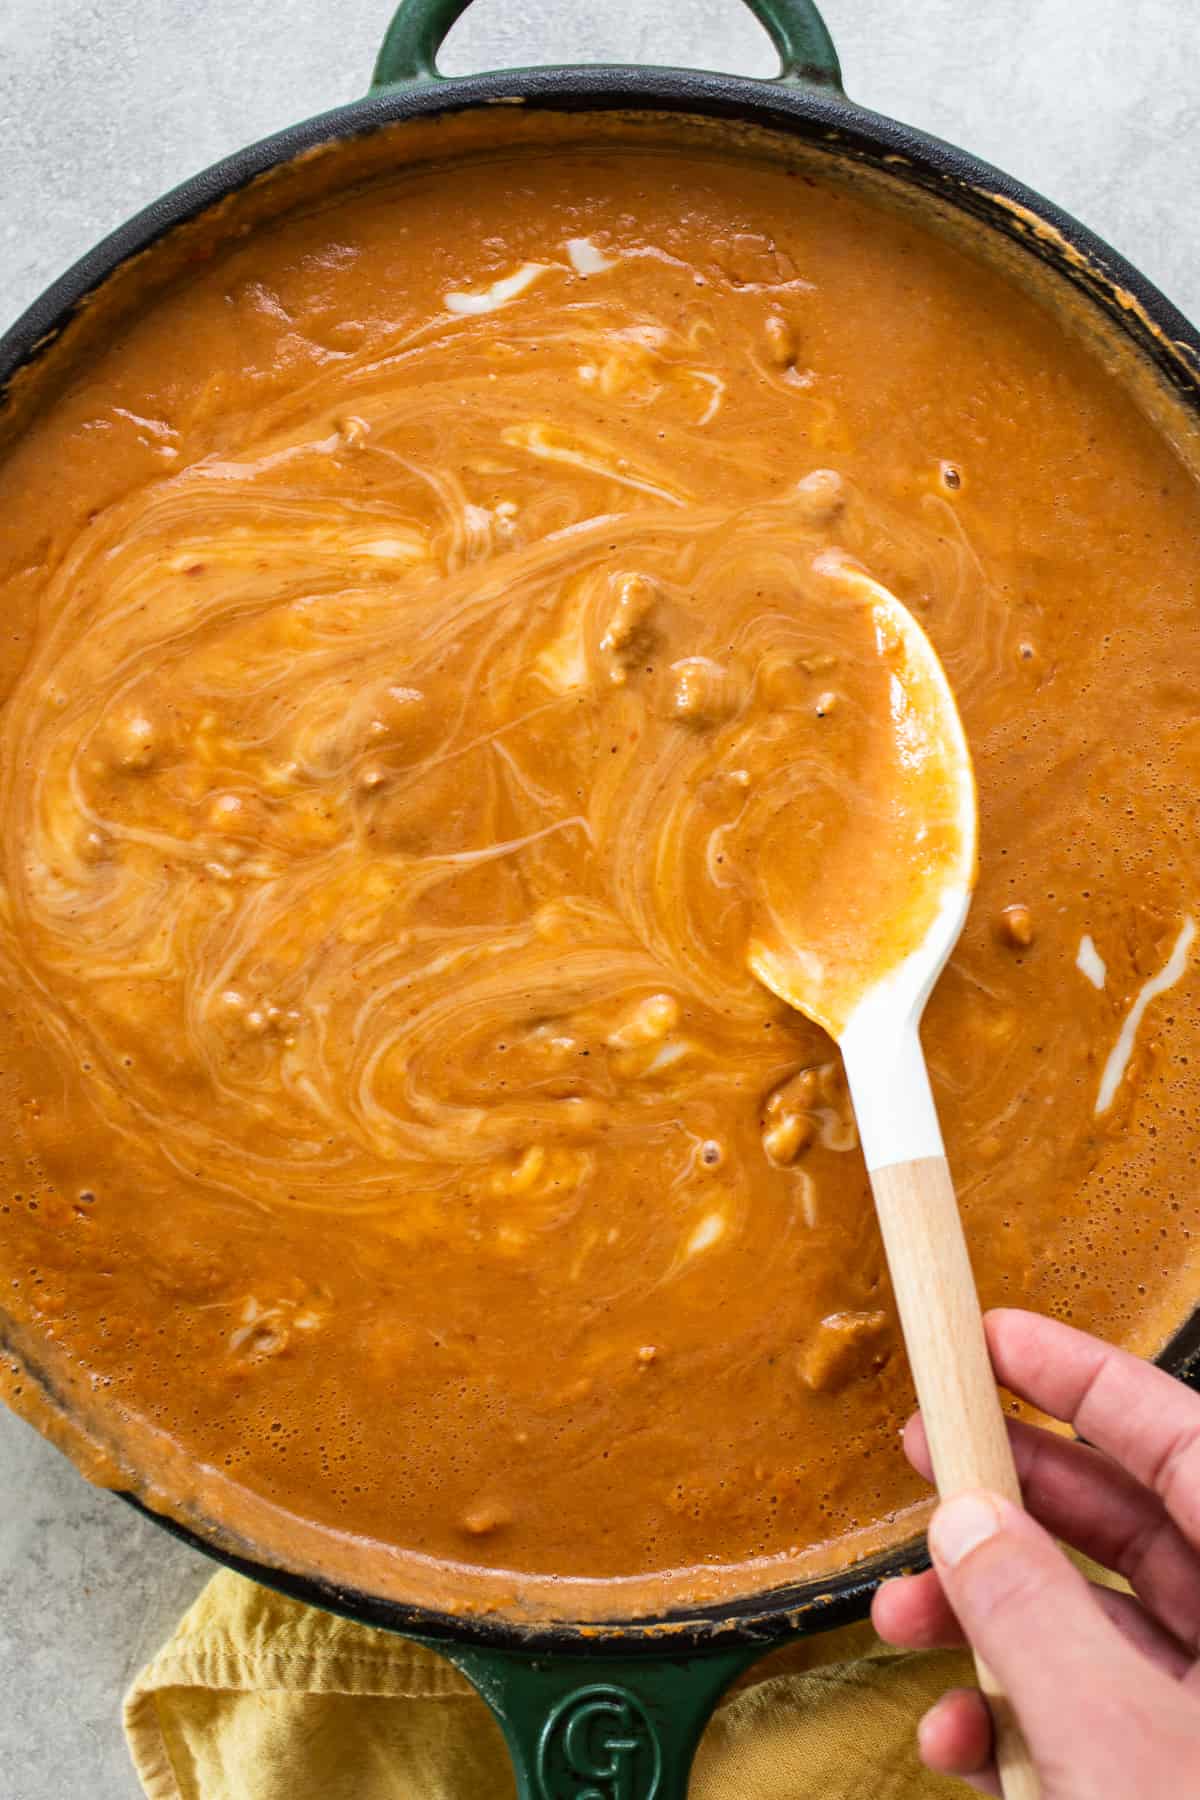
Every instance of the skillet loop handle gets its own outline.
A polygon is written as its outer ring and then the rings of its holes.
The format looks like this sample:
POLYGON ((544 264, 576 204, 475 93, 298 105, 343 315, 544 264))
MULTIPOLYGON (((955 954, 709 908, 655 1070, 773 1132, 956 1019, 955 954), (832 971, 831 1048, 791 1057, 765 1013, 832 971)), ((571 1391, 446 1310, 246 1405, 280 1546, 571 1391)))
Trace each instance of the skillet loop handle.
POLYGON ((580 1654, 575 1650, 543 1656, 441 1643, 435 1647, 452 1660, 479 1691, 501 1726, 512 1759, 519 1800, 685 1800, 693 1754, 704 1727, 723 1690, 762 1653, 758 1647, 686 1655, 664 1650, 636 1656, 580 1654))
POLYGON ((401 84, 427 84, 445 79, 436 68, 436 55, 446 37, 472 0, 402 0, 393 17, 383 42, 374 70, 371 92, 401 84))
POLYGON ((813 0, 744 0, 746 4, 763 26, 780 56, 781 64, 778 80, 797 84, 829 88, 842 93, 842 74, 837 52, 824 19, 813 0))
MULTIPOLYGON (((372 93, 401 84, 427 85, 444 79, 435 65, 441 44, 472 0, 402 0, 387 32, 374 70, 372 93)), ((743 0, 767 32, 781 59, 778 81, 841 90, 842 82, 838 56, 827 28, 814 0, 743 0)))

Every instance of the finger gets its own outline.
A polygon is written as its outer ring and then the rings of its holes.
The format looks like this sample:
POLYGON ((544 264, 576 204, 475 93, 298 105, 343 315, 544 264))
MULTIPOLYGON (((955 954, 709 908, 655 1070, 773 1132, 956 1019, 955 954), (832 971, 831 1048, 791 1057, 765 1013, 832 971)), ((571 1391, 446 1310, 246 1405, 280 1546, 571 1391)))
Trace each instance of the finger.
MULTIPOLYGON (((874 1598, 871 1617, 876 1630, 885 1641, 907 1649, 958 1648, 966 1642, 965 1632, 952 1610, 935 1569, 917 1575, 899 1578, 883 1583, 874 1598)), ((1175 1680, 1185 1679, 1194 1666, 1190 1652, 1157 1622, 1134 1597, 1092 1583, 1090 1590, 1095 1604, 1109 1618, 1130 1645, 1175 1680)))
POLYGON ((982 1793, 999 1796, 1000 1790, 992 1758, 992 1724, 987 1706, 978 1690, 956 1689, 948 1692, 925 1714, 918 1726, 918 1748, 923 1763, 934 1772, 958 1776, 967 1780, 982 1793))
POLYGON ((1156 1667, 1175 1680, 1182 1680, 1194 1667, 1193 1652, 1154 1617, 1138 1599, 1133 1596, 1093 1584, 1092 1591, 1097 1603, 1130 1645, 1156 1667))
POLYGON ((952 1648, 965 1643, 965 1635, 949 1604, 936 1571, 929 1570, 919 1574, 892 1579, 881 1584, 872 1601, 871 1618, 874 1628, 886 1642, 908 1649, 952 1648))
POLYGON ((1004 1309, 988 1314, 987 1334, 996 1375, 1006 1386, 1056 1418, 1071 1423, 1079 1434, 1111 1457, 1159 1497, 1188 1541, 1200 1544, 1200 1399, 1173 1377, 1134 1356, 1057 1321, 1027 1312, 1004 1309))
MULTIPOLYGON (((998 1496, 978 1491, 961 1494, 938 1507, 929 1526, 929 1547, 947 1599, 977 1652, 991 1668, 1014 1707, 1034 1756, 1062 1759, 1064 1718, 1087 1716, 1098 1707, 1130 1706, 1161 1678, 1145 1664, 1098 1605, 1087 1582, 1030 1514, 998 1496)), ((1081 1743, 1077 1752, 1087 1760, 1096 1747, 1081 1743)))
MULTIPOLYGON (((1054 1535, 1125 1578, 1172 1638, 1195 1650, 1200 1612, 1200 1558, 1154 1495, 1111 1459, 1084 1445, 1028 1425, 1010 1422, 1009 1430, 1026 1508, 1054 1535)), ((930 1457, 919 1414, 909 1421, 904 1434, 904 1449, 916 1468, 930 1479, 930 1457)))

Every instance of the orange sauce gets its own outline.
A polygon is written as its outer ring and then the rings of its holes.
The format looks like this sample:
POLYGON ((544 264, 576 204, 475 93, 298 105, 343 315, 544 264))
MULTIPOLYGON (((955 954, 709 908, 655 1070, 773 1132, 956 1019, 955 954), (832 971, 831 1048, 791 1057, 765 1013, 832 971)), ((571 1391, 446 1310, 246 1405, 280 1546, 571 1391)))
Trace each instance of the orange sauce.
POLYGON ((94 1471, 276 1557, 387 1592, 467 1604, 610 1606, 613 1577, 647 1605, 834 1566, 910 1527, 922 1492, 896 1441, 911 1395, 852 1117, 831 1041, 769 997, 745 966, 771 857, 851 917, 873 902, 877 872, 833 850, 889 799, 886 660, 824 559, 845 552, 895 591, 928 630, 958 695, 980 782, 982 876, 967 933, 930 1007, 924 1039, 985 1300, 1033 1304, 1144 1348, 1189 1306, 1199 1039, 1192 963, 1139 1014, 1110 1104, 1097 1113, 1101 1076, 1139 992, 1165 965, 1200 897, 1193 800, 1200 767, 1200 501, 1193 476, 1054 317, 952 243, 850 191, 764 164, 608 147, 399 174, 231 241, 75 369, 0 462, 5 669, 0 729, 1 1264, 13 1400, 45 1421, 56 1397, 94 1471))

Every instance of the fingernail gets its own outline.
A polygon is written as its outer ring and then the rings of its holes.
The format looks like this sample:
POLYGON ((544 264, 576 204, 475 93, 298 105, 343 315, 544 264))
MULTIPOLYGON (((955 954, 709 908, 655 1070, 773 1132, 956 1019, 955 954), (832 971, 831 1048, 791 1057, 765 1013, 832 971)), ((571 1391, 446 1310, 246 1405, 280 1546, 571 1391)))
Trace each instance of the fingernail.
POLYGON ((1000 1530, 1001 1522, 997 1502, 990 1496, 980 1493, 967 1493, 956 1496, 939 1506, 930 1524, 928 1535, 930 1551, 936 1561, 953 1568, 971 1552, 1000 1530))

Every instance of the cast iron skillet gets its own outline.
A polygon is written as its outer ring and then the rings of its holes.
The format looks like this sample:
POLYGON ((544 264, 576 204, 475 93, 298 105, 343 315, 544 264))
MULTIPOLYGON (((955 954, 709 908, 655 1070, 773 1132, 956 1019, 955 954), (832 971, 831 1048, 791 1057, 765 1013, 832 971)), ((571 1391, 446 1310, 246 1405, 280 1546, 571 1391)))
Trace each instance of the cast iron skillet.
MULTIPOLYGON (((434 63, 444 36, 471 0, 404 0, 386 36, 369 96, 253 145, 186 183, 115 232, 47 290, 0 342, 0 390, 60 332, 80 305, 123 261, 252 179, 312 147, 371 132, 392 121, 457 112, 516 97, 528 108, 674 112, 748 121, 804 141, 836 161, 861 163, 954 206, 1050 266, 1124 333, 1200 419, 1200 336, 1151 284, 1082 226, 1016 182, 958 149, 865 110, 844 97, 836 51, 812 0, 746 0, 781 55, 780 75, 769 81, 677 69, 579 66, 486 74, 446 81, 434 63)), ((404 1605, 242 1560, 203 1536, 150 1513, 176 1535, 253 1578, 319 1607, 426 1641, 451 1658, 477 1686, 504 1727, 524 1800, 683 1800, 694 1745, 721 1691, 768 1647, 862 1617, 879 1580, 921 1560, 918 1544, 862 1562, 841 1574, 708 1609, 600 1626, 520 1626, 496 1617, 458 1617, 404 1605)), ((1200 1366, 1200 1311, 1162 1354, 1163 1366, 1195 1384, 1200 1366)))

